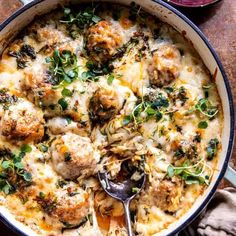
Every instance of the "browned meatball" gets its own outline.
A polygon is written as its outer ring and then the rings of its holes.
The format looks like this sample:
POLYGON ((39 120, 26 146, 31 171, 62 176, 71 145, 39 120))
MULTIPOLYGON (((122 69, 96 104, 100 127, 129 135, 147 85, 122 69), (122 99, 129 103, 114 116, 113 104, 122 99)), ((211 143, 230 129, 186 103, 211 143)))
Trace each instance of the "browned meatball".
POLYGON ((21 84, 22 91, 26 93, 28 99, 38 105, 43 105, 48 106, 48 105, 57 103, 58 99, 60 98, 60 94, 57 90, 53 89, 52 88, 52 84, 48 83, 45 79, 45 75, 41 74, 34 74, 30 72, 27 72, 25 78, 21 84))
POLYGON ((89 213, 89 209, 90 205, 88 200, 89 196, 87 192, 82 189, 78 187, 68 187, 68 188, 58 191, 55 193, 50 193, 42 198, 37 196, 36 200, 41 207, 43 211, 47 213, 51 217, 53 217, 53 220, 59 221, 62 228, 65 223, 72 225, 77 225, 81 223, 87 217, 89 213))
POLYGON ((21 140, 25 142, 38 141, 43 137, 44 133, 44 122, 43 115, 42 111, 38 109, 31 103, 27 101, 20 101, 16 104, 11 106, 9 109, 5 111, 1 119, 0 125, 1 127, 1 134, 8 139, 17 140, 21 140))
POLYGON ((152 61, 150 65, 148 70, 149 76, 150 84, 155 87, 161 87, 169 84, 170 83, 179 76, 179 73, 181 65, 181 56, 178 49, 171 45, 163 45, 158 48, 153 54, 152 61))
POLYGON ((116 115, 120 109, 121 109, 122 105, 119 100, 116 91, 113 90, 108 88, 99 88, 94 94, 90 101, 89 107, 90 115, 91 120, 94 122, 102 123, 110 119, 116 115))
POLYGON ((77 224, 79 223, 88 215, 89 211, 89 206, 88 195, 86 192, 79 188, 73 190, 68 192, 68 190, 58 196, 57 199, 58 199, 55 210, 53 211, 52 215, 57 218, 62 222, 66 222, 72 224, 77 224))
POLYGON ((88 176, 94 174, 96 171, 96 164, 99 160, 99 154, 94 148, 89 138, 80 136, 72 133, 68 133, 58 137, 52 144, 51 149, 53 166, 57 173, 61 175, 64 179, 74 179, 81 176, 82 177, 88 176))
POLYGON ((173 177, 171 181, 166 179, 161 181, 157 186, 153 186, 152 193, 153 196, 155 196, 154 203, 155 201, 156 206, 160 208, 165 211, 174 212, 178 210, 180 202, 180 199, 182 195, 183 189, 183 183, 181 179, 177 177, 173 177))
POLYGON ((122 42, 122 39, 119 33, 112 26, 110 22, 104 20, 89 28, 87 35, 87 42, 86 46, 88 53, 92 60, 93 61, 98 64, 101 64, 108 61, 116 51, 116 49, 120 47, 122 42))

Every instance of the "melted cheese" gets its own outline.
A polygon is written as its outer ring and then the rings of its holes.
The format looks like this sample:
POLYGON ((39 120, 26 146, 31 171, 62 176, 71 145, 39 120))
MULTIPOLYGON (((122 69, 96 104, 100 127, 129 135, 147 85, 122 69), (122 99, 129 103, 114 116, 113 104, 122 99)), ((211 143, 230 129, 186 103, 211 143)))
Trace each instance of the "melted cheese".
MULTIPOLYGON (((68 108, 64 111, 58 108, 58 101, 61 97, 62 87, 50 90, 48 95, 42 98, 40 93, 48 92, 40 81, 48 71, 49 65, 45 62, 45 58, 52 55, 54 49, 63 50, 69 50, 76 54, 79 77, 88 70, 86 66, 89 55, 84 55, 86 36, 79 33, 76 39, 71 38, 65 24, 60 21, 62 13, 50 14, 32 24, 23 38, 15 41, 6 49, 0 62, 0 89, 7 89, 10 93, 20 98, 21 102, 9 108, 31 110, 40 109, 44 116, 46 132, 49 138, 46 142, 50 150, 45 152, 40 149, 40 143, 28 142, 33 151, 26 154, 22 161, 26 169, 32 174, 33 184, 22 191, 10 195, 0 194, 0 205, 8 210, 18 220, 34 231, 37 235, 66 235, 70 236, 79 235, 126 235, 123 212, 116 201, 102 199, 98 207, 95 203, 96 195, 102 189, 91 172, 96 171, 104 164, 114 176, 120 169, 121 161, 116 155, 124 155, 125 160, 131 158, 138 160, 143 154, 148 157, 145 164, 145 169, 148 174, 148 182, 146 187, 138 198, 133 202, 131 207, 136 213, 135 220, 133 226, 136 233, 141 236, 147 236, 160 233, 174 223, 190 209, 198 197, 203 193, 205 186, 197 184, 186 185, 184 189, 176 187, 177 191, 181 192, 181 198, 174 204, 178 206, 174 214, 170 214, 157 205, 153 192, 164 179, 169 165, 174 163, 174 152, 181 141, 187 145, 191 142, 197 133, 201 133, 201 142, 199 146, 198 155, 205 160, 207 171, 213 170, 218 160, 218 155, 211 161, 206 161, 206 148, 209 142, 213 138, 221 139, 222 122, 223 118, 220 101, 215 84, 211 80, 210 75, 195 51, 174 29, 156 19, 146 20, 146 27, 134 22, 127 18, 129 10, 122 8, 120 21, 114 20, 106 10, 98 14, 104 19, 110 22, 111 26, 119 33, 123 43, 127 43, 134 34, 141 31, 147 36, 145 52, 139 59, 144 40, 139 38, 139 42, 132 45, 124 55, 113 60, 114 69, 111 74, 115 76, 112 83, 107 83, 108 75, 98 75, 98 81, 83 81, 78 79, 66 86, 74 95, 65 98, 68 103, 68 108), (170 98, 164 87, 156 88, 151 88, 149 69, 153 59, 154 50, 159 50, 164 44, 167 48, 175 46, 176 50, 183 50, 185 54, 181 55, 178 76, 167 85, 177 90, 183 85, 186 90, 187 99, 183 106, 180 100, 173 102, 170 98), (55 204, 59 204, 64 192, 69 191, 65 198, 70 198, 71 189, 83 190, 88 197, 85 202, 89 206, 84 210, 90 214, 84 216, 85 222, 79 228, 73 227, 66 231, 61 230, 68 222, 63 223, 55 212, 42 209, 36 199, 42 193, 46 195, 51 193, 58 197, 55 204), (154 119, 150 119, 141 123, 136 133, 134 123, 127 128, 122 123, 125 117, 131 115, 137 103, 152 92, 159 92, 169 99, 170 107, 173 111, 172 119, 167 111, 158 122, 154 119), (121 109, 114 113, 112 119, 108 120, 104 124, 94 127, 90 119, 91 112, 89 108, 91 99, 99 88, 106 88, 114 92, 117 98, 117 105, 121 109), (63 155, 67 152, 74 156, 78 171, 86 165, 86 160, 80 160, 83 155, 94 149, 96 154, 91 165, 93 170, 81 178, 66 180, 63 187, 59 184, 63 179, 63 175, 58 170, 58 166, 68 168, 65 172, 69 177, 73 166, 65 164, 63 155), (208 124, 207 129, 199 129, 197 124, 205 118, 195 112, 184 115, 194 107, 198 100, 204 97, 203 85, 210 84, 209 99, 213 104, 218 106, 219 112, 214 119, 207 120, 208 124), (30 44, 38 54, 35 60, 28 60, 26 68, 22 69, 17 68, 16 59, 7 55, 9 49, 19 48, 23 44, 30 44), (74 135, 78 136, 78 140, 86 140, 91 143, 89 150, 75 139, 67 140, 74 135), (27 84, 29 91, 21 87, 29 76, 36 80, 35 84, 27 84), (153 39, 153 26, 157 20, 160 34, 157 39, 153 39), (65 143, 56 149, 57 155, 53 157, 54 149, 61 140, 65 143), (114 156, 106 157, 108 143, 114 156), (42 47, 49 46, 48 52, 43 52, 42 47), (176 130, 176 125, 181 126, 181 132, 176 130), (35 102, 38 95, 41 102, 35 102), (97 167, 93 168, 95 160, 97 167), (37 36, 33 35, 36 30, 37 36)), ((9 140, 1 134, 0 139, 0 146, 10 148, 14 153, 18 153, 24 141, 9 140)), ((161 70, 165 70, 173 61, 168 57, 163 60, 161 70)), ((71 204, 76 208, 73 204, 84 199, 84 195, 78 195, 71 204)), ((1 106, 0 113, 1 120, 5 111, 1 106)))

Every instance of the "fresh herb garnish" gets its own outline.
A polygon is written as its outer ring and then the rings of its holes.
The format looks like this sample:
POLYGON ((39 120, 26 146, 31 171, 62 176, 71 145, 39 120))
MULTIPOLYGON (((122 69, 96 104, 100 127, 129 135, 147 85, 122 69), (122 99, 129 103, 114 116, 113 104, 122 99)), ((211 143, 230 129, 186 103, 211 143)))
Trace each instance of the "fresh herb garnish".
POLYGON ((40 151, 45 153, 46 152, 48 151, 48 146, 47 146, 43 144, 39 144, 39 149, 40 151))
POLYGON ((188 100, 187 93, 185 87, 181 86, 178 91, 177 96, 177 97, 181 102, 182 107, 186 102, 188 100))
POLYGON ((218 139, 216 138, 210 140, 206 149, 207 153, 207 159, 210 160, 211 160, 216 156, 219 143, 218 139))
POLYGON ((132 122, 132 117, 130 116, 125 116, 122 122, 122 123, 124 126, 130 124, 128 123, 132 122))
POLYGON ((217 113, 218 113, 218 109, 217 106, 213 106, 209 100, 205 98, 201 98, 195 106, 195 109, 198 111, 202 114, 206 116, 210 119, 214 118, 217 113))
POLYGON ((71 117, 67 117, 69 116, 65 117, 66 120, 68 124, 71 124, 72 120, 71 117))
POLYGON ((35 58, 36 60, 36 55, 35 51, 33 47, 27 44, 23 44, 18 52, 9 50, 8 53, 8 55, 16 58, 17 65, 18 69, 22 69, 26 67, 27 65, 28 59, 34 60, 35 58))
POLYGON ((57 50, 55 50, 52 57, 47 57, 46 59, 46 63, 50 64, 47 78, 45 78, 45 81, 53 85, 58 85, 62 82, 66 83, 64 84, 69 84, 73 82, 74 80, 78 78, 78 73, 77 58, 75 54, 68 50, 64 50, 60 52, 57 50))
MULTIPOLYGON (((205 168, 207 167, 205 161, 202 159, 196 163, 192 163, 188 160, 185 161, 182 166, 177 166, 169 165, 167 169, 167 175, 170 179, 171 178, 175 175, 177 175, 181 177, 185 182, 185 184, 189 185, 194 184, 204 184, 209 185, 209 181, 210 179, 209 174, 204 171, 205 168)), ((211 173, 211 168, 210 171, 211 173)))
POLYGON ((109 84, 110 86, 115 78, 114 75, 110 74, 107 79, 108 86, 109 84))
POLYGON ((68 105, 67 101, 63 98, 62 98, 58 100, 58 103, 61 107, 63 111, 67 109, 68 105))
POLYGON ((131 122, 132 121, 134 121, 135 125, 137 125, 147 120, 154 118, 158 121, 162 119, 163 115, 162 113, 164 112, 169 105, 169 101, 168 100, 163 94, 159 93, 157 97, 152 101, 148 101, 142 100, 141 102, 137 104, 133 110, 131 115, 124 118, 123 123, 125 125, 131 122))
POLYGON ((103 75, 111 73, 113 69, 113 65, 110 62, 104 63, 101 65, 98 64, 90 60, 86 63, 86 67, 87 67, 89 71, 88 71, 92 76, 93 74, 93 77, 101 75, 103 75))
POLYGON ((209 126, 208 125, 207 121, 200 121, 198 124, 198 128, 201 129, 205 129, 209 126))
POLYGON ((57 184, 57 187, 63 188, 64 186, 68 184, 68 182, 62 179, 60 180, 58 180, 56 186, 57 184))
POLYGON ((27 144, 24 144, 21 148, 21 152, 26 153, 30 153, 32 150, 31 146, 27 144))
POLYGON ((197 134, 194 136, 193 142, 195 142, 200 143, 201 141, 201 135, 199 133, 195 133, 197 134))
POLYGON ((64 16, 60 22, 64 23, 70 26, 75 25, 80 31, 85 29, 101 21, 101 18, 97 15, 95 14, 96 10, 96 8, 93 8, 89 7, 79 11, 74 11, 69 8, 64 8, 64 16))
POLYGON ((131 2, 130 6, 129 15, 129 19, 133 21, 139 20, 141 22, 139 23, 144 23, 145 21, 146 16, 147 18, 147 14, 142 10, 141 6, 135 3, 136 2, 131 2))
POLYGON ((164 90, 169 94, 173 92, 174 92, 174 91, 173 87, 167 86, 169 87, 164 87, 164 90))
POLYGON ((66 88, 63 88, 62 92, 61 93, 63 97, 72 97, 73 93, 72 91, 66 88))
POLYGON ((6 150, 5 152, 0 152, 1 156, 0 158, 1 162, 0 167, 0 190, 4 192, 6 194, 10 194, 15 192, 18 188, 22 188, 26 187, 30 185, 32 181, 32 175, 26 170, 25 170, 23 165, 21 161, 24 156, 26 152, 30 152, 30 146, 26 147, 23 147, 18 155, 13 154, 10 150, 6 150))

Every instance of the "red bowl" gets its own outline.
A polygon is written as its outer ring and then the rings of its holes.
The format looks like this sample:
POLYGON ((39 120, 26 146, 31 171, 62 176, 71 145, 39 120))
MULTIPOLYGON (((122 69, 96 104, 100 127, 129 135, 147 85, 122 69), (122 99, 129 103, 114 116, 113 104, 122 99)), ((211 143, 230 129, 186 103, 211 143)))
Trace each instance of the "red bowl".
POLYGON ((173 5, 183 7, 204 7, 218 2, 222 0, 164 0, 167 2, 172 4, 173 5))

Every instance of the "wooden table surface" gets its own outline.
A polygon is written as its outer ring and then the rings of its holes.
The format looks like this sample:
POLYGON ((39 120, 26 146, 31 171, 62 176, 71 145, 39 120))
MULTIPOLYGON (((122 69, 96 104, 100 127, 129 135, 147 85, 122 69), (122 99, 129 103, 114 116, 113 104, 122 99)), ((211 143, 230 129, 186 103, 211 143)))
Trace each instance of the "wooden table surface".
MULTIPOLYGON (((187 15, 196 25, 198 25, 208 38, 210 42, 213 46, 221 59, 230 82, 234 97, 235 105, 236 103, 236 0, 223 0, 223 1, 215 5, 208 8, 187 10, 188 9, 180 9, 183 13, 187 15)), ((21 6, 21 3, 17 0, 0 0, 0 23, 5 20, 8 16, 21 6)), ((0 236, 17 236, 10 231, 0 222, 0 236)), ((234 147, 233 155, 230 163, 236 170, 236 147, 234 147)), ((229 185, 224 179, 218 188, 222 188, 229 185)))

